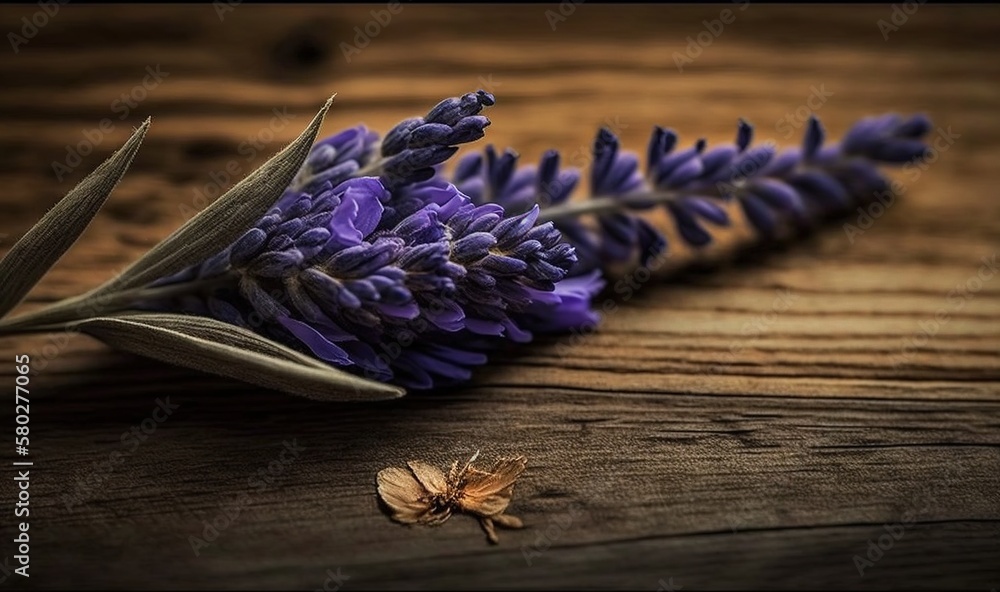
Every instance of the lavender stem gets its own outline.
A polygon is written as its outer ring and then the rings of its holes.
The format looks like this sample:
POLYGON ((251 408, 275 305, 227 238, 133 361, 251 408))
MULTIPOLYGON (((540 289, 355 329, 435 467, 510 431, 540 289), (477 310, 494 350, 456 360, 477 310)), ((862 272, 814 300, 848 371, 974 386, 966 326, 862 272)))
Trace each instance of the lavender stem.
POLYGON ((94 316, 127 310, 132 305, 137 302, 198 292, 232 282, 233 274, 225 274, 214 278, 155 287, 143 287, 105 295, 98 298, 89 298, 85 295, 65 299, 43 308, 0 322, 0 335, 6 335, 39 331, 43 327, 81 320, 94 316))
POLYGON ((637 209, 646 209, 652 206, 666 203, 677 199, 682 195, 678 192, 653 192, 649 193, 637 193, 625 196, 615 197, 595 197, 566 203, 541 209, 537 222, 557 221, 575 218, 582 215, 591 214, 601 214, 624 210, 637 209))

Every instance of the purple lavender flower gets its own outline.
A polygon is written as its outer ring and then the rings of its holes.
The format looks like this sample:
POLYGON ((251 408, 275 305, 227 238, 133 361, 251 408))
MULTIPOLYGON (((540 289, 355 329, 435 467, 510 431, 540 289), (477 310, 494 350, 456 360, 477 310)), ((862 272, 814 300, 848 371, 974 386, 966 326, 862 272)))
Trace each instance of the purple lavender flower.
MULTIPOLYGON (((382 203, 392 201, 388 191, 377 177, 347 179, 335 187, 327 180, 313 193, 288 192, 264 218, 225 251, 159 285, 183 282, 212 287, 199 295, 204 304, 198 308, 219 319, 252 329, 284 343, 311 351, 317 357, 335 365, 353 367, 367 376, 418 388, 469 378, 469 367, 486 361, 482 351, 491 339, 524 342, 533 336, 518 320, 532 318, 544 301, 555 307, 579 294, 554 290, 576 259, 571 246, 563 241, 551 223, 536 225, 537 208, 511 218, 496 204, 477 206, 452 185, 437 186, 422 206, 388 225, 382 203), (478 348, 468 348, 456 333, 480 337, 478 348)), ((567 319, 580 317, 573 305, 566 309, 567 319)))
MULTIPOLYGON (((493 146, 487 146, 483 154, 472 153, 461 159, 451 177, 451 181, 476 204, 495 203, 502 206, 509 213, 520 213, 536 206, 545 208, 566 203, 580 180, 579 170, 571 169, 560 170, 560 156, 557 151, 549 150, 543 155, 539 166, 528 165, 517 168, 518 154, 509 148, 498 156, 493 146)), ((600 244, 579 219, 568 218, 555 221, 555 226, 576 249, 578 264, 574 266, 575 274, 600 268, 601 262, 600 244)))
MULTIPOLYGON (((620 150, 618 138, 608 129, 601 129, 594 141, 589 200, 567 204, 568 192, 555 199, 537 188, 533 200, 528 192, 546 167, 515 167, 516 153, 510 150, 497 159, 491 146, 484 157, 466 156, 451 179, 478 202, 493 201, 523 209, 538 203, 542 208, 541 218, 553 221, 578 251, 578 264, 569 272, 572 277, 639 255, 640 266, 667 250, 667 238, 638 214, 653 207, 664 207, 673 221, 679 238, 693 247, 702 247, 714 241, 712 227, 729 226, 732 222, 726 203, 736 200, 761 239, 774 238, 786 229, 808 230, 820 222, 873 200, 889 186, 878 165, 900 165, 926 157, 928 148, 922 139, 932 126, 924 115, 908 117, 892 114, 863 119, 848 131, 841 143, 824 146, 824 131, 815 116, 808 121, 802 147, 777 152, 773 145, 752 146, 753 127, 740 120, 735 143, 710 149, 703 138, 687 149, 679 149, 676 132, 655 126, 647 148, 645 175, 639 175, 637 156, 620 150), (581 224, 581 216, 589 214, 596 216, 596 229, 581 224)), ((579 177, 577 171, 566 171, 574 181, 579 177)), ((550 153, 546 158, 557 163, 557 155, 550 153)))
POLYGON ((383 186, 391 192, 411 184, 430 179, 435 173, 434 167, 444 162, 457 151, 458 145, 482 138, 490 121, 480 113, 483 109, 496 103, 493 95, 481 90, 461 97, 444 99, 425 116, 404 120, 388 132, 379 145, 377 135, 363 126, 352 128, 317 143, 290 189, 294 191, 312 191, 327 181, 335 185, 351 177, 375 176, 379 178, 383 186))
POLYGON ((532 303, 521 313, 516 318, 519 325, 527 328, 534 332, 554 334, 564 333, 588 327, 596 327, 600 321, 600 316, 593 307, 592 300, 606 285, 600 270, 595 270, 588 273, 565 279, 555 284, 553 292, 534 291, 532 303))
POLYGON ((886 116, 862 120, 837 144, 826 146, 819 120, 810 119, 802 146, 778 153, 772 145, 752 146, 753 128, 741 120, 735 144, 708 149, 704 139, 683 150, 674 131, 656 127, 648 144, 645 172, 640 171, 638 156, 622 151, 617 136, 602 128, 594 141, 588 200, 569 201, 580 180, 580 171, 560 168, 559 152, 547 151, 538 165, 518 166, 518 154, 509 149, 499 153, 491 146, 462 158, 449 176, 441 165, 464 143, 480 138, 489 121, 479 114, 494 98, 482 91, 439 102, 425 117, 404 120, 382 139, 361 125, 317 143, 291 187, 265 217, 224 252, 157 284, 193 286, 179 301, 148 304, 161 307, 185 306, 191 311, 250 328, 328 362, 377 379, 419 389, 466 380, 489 353, 506 343, 530 342, 535 333, 564 332, 598 324, 592 301, 605 285, 602 269, 638 255, 642 265, 668 249, 667 238, 638 214, 655 207, 667 210, 682 241, 698 248, 713 241, 712 227, 733 224, 726 204, 735 200, 763 239, 787 227, 802 229, 864 201, 888 186, 876 165, 905 163, 927 154, 921 138, 931 127, 925 117, 886 116))
MULTIPOLYGON (((296 141, 233 190, 133 264, 115 282, 3 323, 4 334, 61 327, 88 331, 116 346, 174 363, 236 377, 309 396, 324 396, 326 388, 357 387, 356 398, 398 396, 401 391, 329 371, 317 359, 371 378, 419 389, 463 381, 500 346, 531 341, 535 334, 591 328, 600 320, 592 301, 605 285, 605 275, 625 261, 645 265, 668 250, 667 237, 640 215, 655 207, 667 212, 681 241, 697 249, 714 241, 713 228, 735 224, 736 205, 762 241, 780 238, 886 196, 889 184, 877 166, 910 163, 931 154, 923 139, 932 126, 925 116, 887 115, 860 120, 839 143, 828 144, 818 119, 809 120, 801 146, 780 152, 770 145, 752 146, 753 127, 740 120, 734 144, 709 148, 704 138, 681 150, 676 133, 656 126, 647 147, 645 171, 611 131, 602 128, 594 140, 588 199, 570 200, 581 179, 578 170, 560 168, 559 153, 547 151, 537 166, 518 166, 518 154, 509 149, 465 156, 449 177, 442 166, 461 144, 479 139, 490 122, 480 112, 495 101, 491 94, 481 91, 442 101, 425 116, 402 121, 383 138, 361 125, 316 143, 302 162, 330 102, 296 141), (137 309, 189 313, 218 320, 181 318, 176 314, 135 314, 137 309), (232 239, 232 245, 169 277, 160 277, 217 250, 232 239), (283 189, 283 193, 257 224, 237 236, 283 189)), ((117 154, 69 195, 13 248, 24 252, 40 248, 70 212, 85 212, 69 232, 76 237, 96 211, 134 154, 148 121, 117 154)), ((28 278, 6 292, 8 311, 41 275, 25 272, 28 278)), ((70 243, 62 241, 36 260, 47 269, 70 243)), ((16 258, 6 257, 9 269, 28 269, 16 258)))
POLYGON ((320 141, 315 144, 298 174, 293 181, 290 190, 301 192, 314 190, 328 182, 334 186, 356 175, 358 171, 372 162, 377 153, 378 134, 369 130, 366 126, 359 125, 320 141))

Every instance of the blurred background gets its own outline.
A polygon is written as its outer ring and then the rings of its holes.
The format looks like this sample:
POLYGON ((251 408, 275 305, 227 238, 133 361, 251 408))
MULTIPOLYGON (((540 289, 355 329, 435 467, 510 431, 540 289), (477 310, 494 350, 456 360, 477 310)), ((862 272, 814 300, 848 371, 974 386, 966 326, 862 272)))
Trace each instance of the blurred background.
POLYGON ((442 98, 485 87, 499 99, 488 113, 494 123, 484 141, 517 148, 530 162, 551 146, 564 150, 568 159, 589 146, 598 125, 616 128, 625 145, 642 152, 652 124, 675 127, 684 142, 730 140, 741 115, 757 125, 758 138, 786 144, 798 141, 806 107, 821 117, 834 138, 859 116, 888 110, 929 112, 936 120, 975 133, 989 116, 997 95, 995 18, 1000 11, 990 6, 921 6, 911 17, 888 6, 760 6, 738 3, 703 6, 589 5, 578 4, 444 6, 408 4, 265 6, 219 2, 207 6, 55 6, 52 17, 36 5, 2 7, 0 23, 10 45, 0 56, 3 79, 0 174, 14 178, 4 202, 13 217, 43 210, 114 148, 148 115, 155 125, 124 184, 146 187, 141 208, 112 199, 112 211, 180 220, 175 203, 212 182, 210 175, 236 157, 244 174, 294 137, 331 92, 339 96, 323 131, 330 134, 361 121, 382 132, 403 117, 421 113, 442 98), (86 164, 61 173, 52 164, 73 162, 72 146, 95 144, 86 164), (270 127, 275 108, 291 117, 270 127))
MULTIPOLYGON (((362 122, 381 132, 449 97, 482 88, 497 95, 486 139, 462 150, 513 146, 531 163, 547 148, 561 149, 568 164, 586 168, 597 127, 609 126, 629 149, 643 153, 653 124, 677 129, 683 144, 731 142, 741 116, 755 125, 757 142, 797 145, 809 114, 820 116, 832 140, 863 116, 889 111, 929 113, 945 142, 928 168, 909 172, 898 204, 854 241, 838 226, 755 266, 648 288, 593 335, 567 343, 545 339, 521 356, 500 356, 467 388, 370 407, 326 406, 117 354, 82 337, 38 358, 36 432, 46 476, 32 490, 39 512, 32 526, 39 577, 14 585, 132 588, 321 588, 342 567, 349 587, 629 587, 634 589, 916 587, 996 588, 1000 529, 996 419, 1000 406, 1000 288, 989 282, 899 367, 890 363, 995 249, 1000 232, 1000 114, 1000 7, 983 5, 670 5, 580 4, 440 5, 401 3, 272 6, 219 1, 197 5, 26 4, 0 7, 0 155, 0 248, 6 248, 151 115, 152 127, 126 177, 80 241, 33 293, 24 308, 76 294, 107 279, 295 137, 331 93, 337 93, 323 136, 362 122), (479 449, 528 455, 529 469, 511 507, 530 528, 501 534, 502 546, 489 549, 471 520, 417 532, 393 525, 374 506, 374 472, 414 457, 445 464, 479 449), (247 491, 246 481, 294 437, 309 449, 271 490, 254 494, 241 516, 201 556, 188 545, 227 504, 247 491), (112 473, 95 467, 121 446, 118 438, 166 396, 182 408, 112 473), (873 569, 859 575, 853 557, 914 507, 923 522, 873 569), (792 310, 774 315, 776 292, 794 294, 792 310), (81 480, 96 474, 100 485, 80 488, 81 480)), ((51 343, 42 338, 0 342, 0 355, 43 352, 51 343)))

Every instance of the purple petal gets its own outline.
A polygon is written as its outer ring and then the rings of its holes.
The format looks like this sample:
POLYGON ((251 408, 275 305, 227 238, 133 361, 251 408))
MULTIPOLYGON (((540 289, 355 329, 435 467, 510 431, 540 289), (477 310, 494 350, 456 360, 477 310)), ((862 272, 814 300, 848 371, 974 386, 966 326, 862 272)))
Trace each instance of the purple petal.
POLYGON ((700 157, 703 169, 706 175, 711 175, 721 170, 736 157, 740 150, 736 147, 727 145, 714 148, 700 157))
POLYGON ((736 144, 740 152, 745 151, 752 141, 753 135, 753 126, 744 120, 740 118, 738 125, 736 144))
POLYGON ((800 196, 792 187, 780 180, 769 178, 759 178, 754 180, 750 187, 750 191, 758 196, 774 208, 784 211, 805 212, 805 205, 800 196))
POLYGON ((706 245, 712 241, 712 235, 706 231, 693 215, 688 210, 678 203, 668 203, 668 210, 674 219, 677 229, 681 236, 688 244, 698 247, 706 245))
POLYGON ((742 206, 745 213, 751 224, 763 234, 768 235, 772 234, 777 222, 776 218, 770 208, 761 200, 752 195, 744 195, 740 200, 742 206))
POLYGON ((709 199, 693 197, 681 198, 681 202, 687 209, 701 217, 709 220, 718 225, 725 226, 729 224, 729 217, 725 209, 716 203, 709 199))
POLYGON ((792 176, 790 180, 792 186, 820 200, 830 207, 841 208, 850 204, 850 198, 844 187, 829 175, 816 171, 808 171, 792 176))
POLYGON ((403 305, 392 305, 380 302, 377 306, 380 312, 387 316, 402 319, 411 320, 417 318, 420 314, 420 307, 413 301, 403 305))
POLYGON ((339 187, 346 189, 342 200, 346 202, 353 202, 357 204, 357 213, 353 223, 354 227, 361 233, 363 239, 376 229, 384 211, 382 202, 387 192, 379 180, 373 177, 368 177, 350 180, 339 187))
POLYGON ((920 138, 929 132, 932 128, 932 123, 928 116, 922 113, 916 114, 898 126, 894 132, 897 137, 913 139, 920 138))
POLYGON ((663 157, 657 165, 657 185, 661 185, 668 176, 677 168, 686 162, 694 158, 698 157, 700 151, 696 148, 692 148, 677 153, 669 154, 663 157))
POLYGON ((382 357, 369 345, 359 341, 348 341, 342 343, 342 347, 348 354, 350 358, 359 368, 363 369, 366 378, 387 382, 393 380, 393 373, 382 357))
POLYGON ((782 177, 787 175, 801 163, 802 159, 802 150, 796 147, 792 147, 781 151, 767 164, 761 172, 761 176, 773 177, 782 177))
POLYGON ((345 350, 330 341, 314 328, 307 324, 288 317, 279 317, 278 322, 311 350, 320 359, 339 365, 349 365, 353 363, 345 350))
POLYGON ((235 242, 230 250, 230 263, 235 266, 240 266, 244 264, 252 257, 256 254, 267 238, 267 233, 259 228, 251 228, 235 242))
POLYGON ((808 120, 806 133, 803 142, 803 153, 806 159, 812 159, 824 141, 825 133, 821 124, 818 118, 813 115, 808 120))
POLYGON ((680 187, 699 177, 705 170, 700 158, 692 158, 675 168, 672 172, 661 184, 661 186, 670 187, 680 187))
POLYGON ((511 320, 504 323, 505 331, 505 337, 516 343, 528 343, 532 341, 533 337, 532 333, 523 329, 511 320))
POLYGON ((465 320, 465 325, 468 330, 479 335, 484 335, 501 336, 503 333, 503 325, 499 322, 467 317, 465 320))
POLYGON ((461 307, 452 301, 438 301, 432 306, 425 309, 424 313, 426 317, 430 322, 443 331, 454 332, 459 330, 464 327, 465 314, 461 307))

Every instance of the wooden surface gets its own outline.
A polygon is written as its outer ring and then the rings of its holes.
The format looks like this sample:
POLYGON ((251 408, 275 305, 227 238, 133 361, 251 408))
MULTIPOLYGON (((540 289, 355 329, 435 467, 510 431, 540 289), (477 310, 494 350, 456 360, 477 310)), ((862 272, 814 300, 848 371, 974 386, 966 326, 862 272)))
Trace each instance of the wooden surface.
MULTIPOLYGON (((77 293, 102 281, 184 221, 181 209, 234 160, 244 174, 296 135, 331 91, 340 93, 324 133, 362 121, 381 131, 401 118, 424 112, 439 99, 485 86, 498 95, 487 140, 517 147, 530 161, 551 146, 579 156, 600 124, 617 125, 626 146, 642 151, 652 124, 673 125, 687 144, 703 133, 712 142, 730 141, 740 115, 757 124, 758 138, 789 144, 777 122, 805 103, 815 85, 833 93, 817 110, 834 138, 859 116, 891 110, 926 113, 961 137, 916 179, 903 177, 906 193, 853 243, 836 224, 811 240, 745 264, 646 286, 606 320, 600 332, 578 340, 548 339, 498 359, 469 386, 376 405, 323 405, 114 353, 82 336, 54 345, 47 337, 0 341, 0 384, 13 385, 13 354, 33 353, 37 373, 32 382, 31 577, 7 576, 6 587, 318 589, 339 569, 344 590, 380 588, 883 589, 993 589, 1000 585, 1000 277, 992 278, 955 310, 948 293, 971 278, 999 248, 1000 70, 997 7, 924 5, 885 41, 876 23, 893 17, 890 6, 808 7, 748 5, 681 74, 672 59, 723 7, 581 5, 552 31, 543 6, 437 7, 407 4, 349 64, 339 48, 384 5, 271 7, 240 4, 222 20, 207 6, 65 6, 18 52, 0 51, 0 230, 8 246, 150 114, 154 124, 131 170, 95 223, 20 310, 77 293), (447 464, 478 449, 490 456, 524 453, 530 461, 509 509, 528 523, 523 531, 500 531, 501 545, 490 548, 474 520, 459 515, 438 529, 407 529, 390 522, 375 503, 375 472, 413 458, 447 464), (114 128, 73 173, 58 181, 51 165, 108 116, 114 128), (861 577, 853 558, 910 514, 915 521, 861 577), (147 65, 169 73, 123 121, 112 101, 141 84, 147 65), (167 399, 179 408, 135 449, 120 438, 167 399), (196 557, 189 540, 234 502, 240 514, 196 557), (267 126, 275 107, 296 116, 256 155, 239 146, 267 126), (264 490, 254 478, 293 440, 303 449, 264 490), (88 477, 99 484, 68 507, 64 500, 88 477), (949 315, 932 337, 919 337, 940 309, 949 315), (923 346, 894 366, 910 338, 923 346), (116 451, 127 456, 110 470, 101 465, 116 451)), ((36 5, 0 9, 0 31, 18 31, 36 5)), ((12 556, 14 523, 4 508, 0 553, 12 556)), ((15 499, 10 467, 4 474, 4 505, 15 499)))

